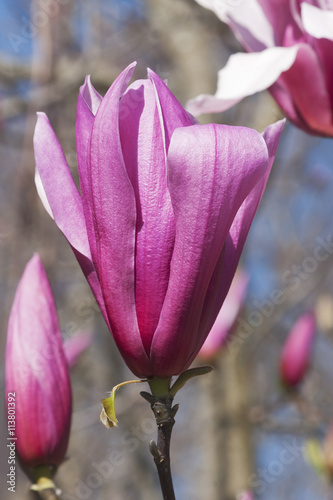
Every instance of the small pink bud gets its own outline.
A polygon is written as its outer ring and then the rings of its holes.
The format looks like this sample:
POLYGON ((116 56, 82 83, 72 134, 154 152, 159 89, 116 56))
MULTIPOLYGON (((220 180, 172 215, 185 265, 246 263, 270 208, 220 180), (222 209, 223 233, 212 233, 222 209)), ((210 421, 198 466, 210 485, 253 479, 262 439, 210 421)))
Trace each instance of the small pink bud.
POLYGON ((16 439, 15 444, 17 454, 23 467, 30 477, 34 468, 40 466, 57 466, 64 460, 68 443, 71 415, 71 390, 67 363, 64 353, 54 298, 46 274, 39 256, 35 254, 26 267, 19 284, 9 318, 6 351, 6 387, 7 395, 11 394, 14 399, 15 419, 14 431, 16 439))
POLYGON ((67 362, 70 368, 76 363, 80 355, 91 345, 93 338, 92 332, 83 331, 70 338, 64 342, 64 351, 67 362))
POLYGON ((221 348, 223 348, 230 337, 234 328, 238 316, 244 303, 247 291, 249 278, 245 271, 239 270, 236 274, 224 303, 208 336, 199 353, 200 357, 207 360, 212 358, 217 355, 221 348))
POLYGON ((254 497, 252 492, 248 491, 244 491, 238 498, 238 500, 254 500, 254 497))
POLYGON ((308 368, 312 349, 313 342, 316 331, 316 323, 314 314, 312 312, 308 312, 300 317, 294 325, 290 332, 286 341, 283 347, 280 359, 280 372, 283 383, 287 386, 295 386, 302 381, 308 368))

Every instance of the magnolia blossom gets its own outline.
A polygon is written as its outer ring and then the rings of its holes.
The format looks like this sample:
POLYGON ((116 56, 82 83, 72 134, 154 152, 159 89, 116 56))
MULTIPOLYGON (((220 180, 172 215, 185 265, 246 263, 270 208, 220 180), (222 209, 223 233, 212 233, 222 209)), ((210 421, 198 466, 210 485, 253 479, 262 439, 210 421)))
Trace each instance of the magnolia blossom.
POLYGON ((199 125, 185 111, 161 79, 152 71, 148 70, 148 79, 135 81, 126 89, 134 70, 134 63, 121 73, 103 98, 95 91, 88 77, 79 92, 76 133, 80 194, 75 184, 61 147, 45 114, 39 113, 34 140, 38 190, 45 207, 69 241, 88 281, 121 353, 131 370, 138 376, 170 377, 188 368, 199 351, 213 324, 226 296, 238 263, 244 243, 267 181, 283 126, 283 121, 268 127, 262 135, 251 129, 218 125, 199 125))
POLYGON ((333 133, 333 3, 328 0, 303 1, 285 0, 276 1, 268 0, 246 0, 238 2, 226 2, 222 0, 197 0, 198 3, 214 11, 221 20, 227 22, 248 54, 241 53, 231 56, 226 66, 218 73, 218 86, 215 96, 201 95, 189 102, 188 108, 193 114, 220 112, 232 106, 246 96, 268 89, 290 121, 308 133, 332 137, 333 133))
POLYGON ((254 497, 252 492, 248 491, 244 491, 238 498, 237 500, 254 500, 254 497))
POLYGON ((316 331, 316 322, 314 314, 311 312, 307 312, 298 319, 291 330, 283 347, 280 359, 280 371, 282 380, 286 386, 295 386, 302 381, 308 368, 312 351, 312 347, 316 331))
POLYGON ((231 335, 238 316, 243 306, 247 290, 249 278, 245 271, 239 270, 235 275, 227 296, 212 328, 199 353, 200 357, 208 360, 214 357, 227 342, 231 335))
POLYGON ((71 416, 71 390, 67 363, 63 348, 55 304, 49 282, 39 256, 35 254, 26 267, 18 287, 11 311, 8 326, 6 353, 6 389, 8 397, 14 394, 15 410, 15 424, 16 450, 23 466, 28 471, 40 465, 57 466, 64 460, 68 444, 71 416))

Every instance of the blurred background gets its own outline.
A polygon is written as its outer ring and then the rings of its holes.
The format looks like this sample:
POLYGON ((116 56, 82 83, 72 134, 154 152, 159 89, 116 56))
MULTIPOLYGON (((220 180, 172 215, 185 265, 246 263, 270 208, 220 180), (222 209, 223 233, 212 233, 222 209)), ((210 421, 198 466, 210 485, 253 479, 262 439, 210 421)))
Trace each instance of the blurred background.
MULTIPOLYGON (((1 327, 0 348, 3 368, 7 321, 16 288, 25 265, 35 251, 41 255, 55 294, 64 340, 86 330, 93 332, 93 342, 71 371, 74 399, 73 425, 67 461, 59 470, 56 480, 65 500, 150 500, 161 498, 155 468, 148 447, 149 440, 155 438, 155 425, 149 405, 140 397, 137 385, 125 387, 117 395, 118 429, 108 430, 99 423, 100 401, 114 385, 133 377, 122 361, 69 246, 40 203, 34 184, 34 160, 32 144, 36 110, 47 113, 65 152, 69 165, 76 180, 75 121, 77 94, 86 74, 91 74, 93 86, 103 95, 117 75, 132 61, 139 61, 134 78, 145 78, 147 66, 167 80, 169 87, 182 104, 201 93, 215 93, 217 74, 231 54, 241 49, 230 30, 211 13, 189 0, 2 0, 0 7, 0 286, 1 327)), ((288 124, 281 141, 272 174, 245 248, 242 261, 250 280, 246 302, 236 325, 233 340, 210 361, 216 369, 201 380, 192 380, 175 399, 181 403, 172 440, 172 463, 176 494, 179 499, 234 500, 242 490, 252 489, 256 499, 316 500, 333 498, 329 480, 313 468, 315 443, 323 441, 333 419, 333 319, 332 276, 333 200, 333 140, 310 137, 288 124), (317 334, 312 354, 312 364, 301 387, 291 395, 281 388, 278 370, 280 351, 290 329, 298 317, 308 309, 314 309, 317 320, 317 334), (318 244, 327 258, 316 259, 318 244), (277 304, 271 298, 280 296, 277 304)), ((260 131, 282 116, 267 92, 246 99, 224 114, 200 117, 200 121, 250 126, 260 131)), ((6 485, 7 464, 4 368, 1 372, 1 424, 0 461, 3 500, 13 498, 6 485)), ((29 499, 29 481, 18 472, 15 499, 29 499)))

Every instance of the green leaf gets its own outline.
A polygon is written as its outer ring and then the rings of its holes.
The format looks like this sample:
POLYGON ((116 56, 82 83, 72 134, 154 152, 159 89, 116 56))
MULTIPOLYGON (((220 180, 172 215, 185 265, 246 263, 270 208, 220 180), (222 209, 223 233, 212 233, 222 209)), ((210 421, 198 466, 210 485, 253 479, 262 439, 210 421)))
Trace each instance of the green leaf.
POLYGON ((111 392, 109 397, 101 400, 102 410, 100 416, 101 421, 107 428, 118 427, 118 421, 116 417, 115 408, 115 397, 116 391, 121 387, 133 383, 146 382, 146 379, 141 379, 137 380, 127 381, 114 386, 111 392))
POLYGON ((210 366, 204 366, 200 367, 197 367, 189 369, 179 375, 179 376, 171 388, 169 394, 173 398, 177 392, 185 385, 188 380, 196 376, 198 376, 203 375, 212 371, 214 369, 210 366))
POLYGON ((111 393, 110 397, 101 400, 102 406, 100 417, 101 422, 108 428, 117 427, 118 423, 115 412, 115 399, 116 387, 114 387, 111 392, 111 393))

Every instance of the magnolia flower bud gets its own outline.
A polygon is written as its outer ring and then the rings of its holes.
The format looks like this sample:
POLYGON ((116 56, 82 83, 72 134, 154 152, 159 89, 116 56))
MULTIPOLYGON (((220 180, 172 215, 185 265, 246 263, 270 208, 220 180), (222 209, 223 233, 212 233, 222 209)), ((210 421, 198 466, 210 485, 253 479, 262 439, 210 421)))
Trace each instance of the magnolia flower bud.
POLYGON ((303 379, 307 371, 309 365, 314 337, 316 332, 316 322, 314 314, 312 312, 308 312, 299 318, 291 330, 283 347, 280 359, 280 372, 283 383, 287 386, 292 387, 298 385, 303 379))
POLYGON ((12 394, 15 402, 15 422, 14 431, 16 439, 14 442, 17 454, 24 469, 32 480, 36 479, 35 471, 46 466, 55 469, 63 462, 67 448, 70 429, 71 413, 71 389, 67 363, 64 353, 55 304, 49 282, 39 256, 35 254, 26 267, 17 289, 8 324, 6 355, 6 385, 7 395, 12 394))
POLYGON ((254 500, 254 497, 252 492, 248 491, 244 491, 237 499, 238 500, 254 500))
POLYGON ((230 338, 234 329, 237 318, 240 313, 243 306, 248 286, 249 277, 246 272, 240 269, 236 273, 227 296, 212 328, 208 336, 199 353, 199 355, 202 359, 209 360, 214 358, 226 344, 230 338))

